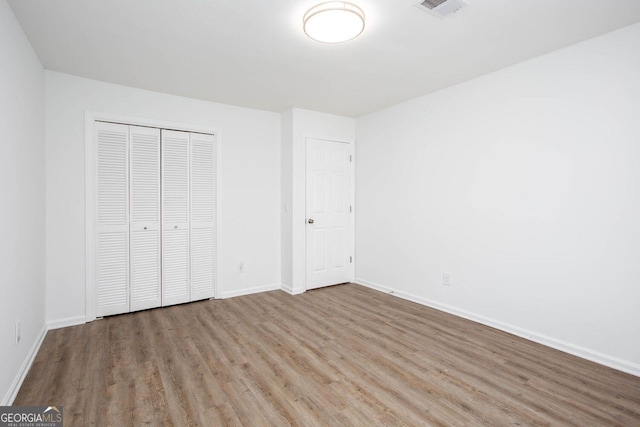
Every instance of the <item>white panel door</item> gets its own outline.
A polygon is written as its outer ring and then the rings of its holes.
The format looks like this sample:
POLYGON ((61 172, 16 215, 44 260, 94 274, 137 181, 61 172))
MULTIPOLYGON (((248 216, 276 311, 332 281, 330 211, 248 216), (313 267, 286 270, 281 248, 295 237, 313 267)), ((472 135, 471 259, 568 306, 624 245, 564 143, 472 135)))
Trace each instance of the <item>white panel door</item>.
POLYGON ((162 294, 162 306, 182 303, 190 301, 189 264, 190 255, 189 246, 189 168, 190 134, 186 132, 162 130, 161 146, 162 168, 162 294))
POLYGON ((191 217, 190 230, 191 256, 190 261, 191 283, 191 301, 214 297, 215 273, 215 154, 215 136, 196 133, 191 133, 191 217))
POLYGON ((307 290, 351 281, 353 274, 352 262, 353 248, 352 230, 351 187, 352 174, 351 161, 351 144, 315 139, 306 139, 306 215, 307 219, 306 246, 306 278, 307 290))
POLYGON ((97 194, 95 251, 96 257, 95 273, 96 295, 96 316, 104 316, 129 312, 129 226, 128 161, 129 127, 124 125, 96 122, 94 139, 96 143, 95 190, 97 194))
POLYGON ((160 130, 155 128, 130 126, 130 246, 130 304, 131 312, 161 306, 160 235, 160 130))

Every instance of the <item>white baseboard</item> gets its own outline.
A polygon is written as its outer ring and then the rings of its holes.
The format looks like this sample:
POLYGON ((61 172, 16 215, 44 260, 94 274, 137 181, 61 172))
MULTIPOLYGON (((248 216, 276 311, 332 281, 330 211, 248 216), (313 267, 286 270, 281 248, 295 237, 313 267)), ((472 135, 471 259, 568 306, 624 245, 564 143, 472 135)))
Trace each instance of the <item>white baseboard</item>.
POLYGON ((640 365, 635 363, 563 341, 549 336, 528 330, 480 315, 463 310, 431 300, 400 291, 396 289, 363 279, 355 278, 354 283, 382 292, 445 312, 495 328, 529 340, 573 355, 615 369, 640 377, 640 365))
POLYGON ((280 288, 283 291, 292 295, 296 295, 301 294, 305 292, 305 289, 297 288, 295 288, 295 289, 287 285, 282 284, 280 288))
POLYGON ((47 328, 45 324, 38 335, 18 372, 5 396, 0 404, 0 406, 11 406, 15 400, 25 378, 30 369, 46 335, 47 331, 47 328))
POLYGON ((65 319, 51 320, 47 321, 47 326, 49 330, 57 329, 70 326, 74 326, 86 323, 86 319, 85 316, 74 316, 76 317, 63 318, 65 319))
POLYGON ((234 297, 252 294, 262 292, 277 290, 281 289, 281 284, 272 284, 255 287, 238 290, 230 291, 223 291, 221 295, 221 299, 231 298, 234 297))

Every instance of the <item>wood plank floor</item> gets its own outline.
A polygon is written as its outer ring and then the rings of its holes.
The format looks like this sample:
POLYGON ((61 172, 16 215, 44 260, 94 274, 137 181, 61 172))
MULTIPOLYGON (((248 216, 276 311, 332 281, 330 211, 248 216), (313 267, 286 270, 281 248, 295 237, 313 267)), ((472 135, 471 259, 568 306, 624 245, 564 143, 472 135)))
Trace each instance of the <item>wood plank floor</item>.
POLYGON ((222 300, 214 300, 112 317, 84 325, 49 331, 14 405, 64 405, 65 425, 301 425, 441 425, 511 425, 640 426, 640 379, 457 317, 375 291, 351 284, 311 291, 296 297, 277 291, 222 300))

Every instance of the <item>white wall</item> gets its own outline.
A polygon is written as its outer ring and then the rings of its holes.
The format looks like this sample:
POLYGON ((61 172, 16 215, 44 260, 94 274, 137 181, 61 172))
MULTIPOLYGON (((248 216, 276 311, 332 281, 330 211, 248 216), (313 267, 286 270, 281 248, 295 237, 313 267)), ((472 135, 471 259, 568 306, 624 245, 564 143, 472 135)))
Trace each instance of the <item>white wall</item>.
POLYGON ((0 131, 2 138, 0 160, 0 198, 2 205, 0 212, 0 294, 0 399, 0 405, 11 404, 33 355, 45 333, 45 194, 44 171, 45 164, 44 93, 44 79, 42 66, 5 0, 0 0, 0 96, 0 131), (22 338, 19 344, 15 344, 15 323, 21 320, 22 338))
POLYGON ((565 350, 640 375, 640 28, 639 24, 357 119, 357 281, 506 329, 565 350), (452 272, 453 286, 442 285, 443 272, 452 272))
POLYGON ((305 186, 305 144, 306 138, 314 138, 355 143, 355 120, 351 118, 294 108, 283 112, 282 117, 282 171, 281 178, 282 198, 281 202, 282 240, 282 267, 283 289, 293 294, 297 294, 306 291, 305 274, 305 186))
POLYGON ((47 290, 47 321, 54 327, 85 321, 85 215, 84 176, 85 110, 203 126, 220 129, 221 180, 219 184, 221 215, 219 222, 218 293, 224 297, 280 287, 280 114, 189 99, 90 80, 46 70, 46 125, 47 259, 46 268, 47 290), (238 266, 241 259, 244 264, 244 272, 240 272, 238 266))

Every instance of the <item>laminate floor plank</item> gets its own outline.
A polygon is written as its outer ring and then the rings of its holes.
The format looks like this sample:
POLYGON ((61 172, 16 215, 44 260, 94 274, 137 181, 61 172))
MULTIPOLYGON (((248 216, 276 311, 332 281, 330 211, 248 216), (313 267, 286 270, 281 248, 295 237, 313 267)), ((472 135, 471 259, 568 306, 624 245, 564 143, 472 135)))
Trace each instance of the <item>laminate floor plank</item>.
POLYGON ((49 331, 16 399, 15 405, 63 405, 66 425, 235 426, 407 426, 508 425, 531 426, 640 426, 640 378, 635 377, 461 318, 353 284, 318 289, 294 297, 278 290, 223 300, 206 301, 110 317, 83 325, 49 331))

